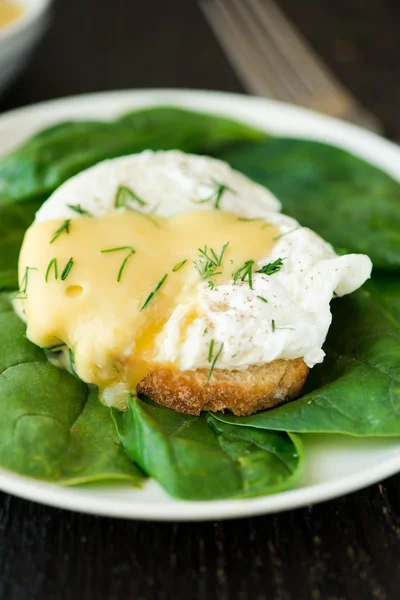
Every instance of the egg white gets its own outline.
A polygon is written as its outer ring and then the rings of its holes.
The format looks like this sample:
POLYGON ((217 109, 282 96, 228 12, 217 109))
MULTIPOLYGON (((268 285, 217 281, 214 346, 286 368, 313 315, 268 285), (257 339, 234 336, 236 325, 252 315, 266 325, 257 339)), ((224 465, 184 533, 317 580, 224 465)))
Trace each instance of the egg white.
POLYGON ((281 234, 270 254, 256 265, 256 269, 278 258, 285 258, 283 269, 271 276, 255 273, 253 277, 254 290, 250 290, 247 281, 235 284, 230 281, 211 290, 204 281, 199 281, 196 297, 186 304, 177 305, 157 340, 157 362, 172 362, 182 370, 209 367, 208 354, 211 339, 225 347, 218 361, 218 368, 245 369, 250 365, 267 363, 280 358, 289 359, 303 357, 309 368, 322 361, 325 354, 322 349, 331 321, 330 302, 334 294, 340 296, 353 292, 371 276, 372 263, 366 255, 352 254, 338 257, 332 247, 314 232, 301 226, 293 219, 280 213, 280 203, 268 190, 250 180, 224 163, 209 157, 185 154, 178 151, 156 152, 146 151, 140 154, 105 161, 83 172, 64 183, 37 212, 36 221, 81 217, 67 205, 78 205, 95 217, 103 216, 114 209, 116 191, 120 185, 130 187, 147 205, 134 204, 136 209, 166 217, 192 210, 215 210, 212 202, 198 203, 211 195, 218 181, 229 187, 223 194, 219 208, 246 218, 260 218, 280 228, 281 234), (186 314, 195 306, 205 316, 197 318, 186 330, 182 341, 181 325, 186 314), (269 302, 262 302, 257 296, 265 297, 269 302))

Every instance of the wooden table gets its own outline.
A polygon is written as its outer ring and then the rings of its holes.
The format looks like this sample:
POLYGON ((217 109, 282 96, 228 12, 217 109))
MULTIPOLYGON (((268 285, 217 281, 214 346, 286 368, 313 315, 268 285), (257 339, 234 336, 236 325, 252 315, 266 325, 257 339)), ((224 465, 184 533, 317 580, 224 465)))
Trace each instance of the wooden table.
MULTIPOLYGON (((91 517, 49 508, 0 494, 0 598, 7 600, 54 599, 91 600, 141 599, 146 600, 211 599, 276 600, 397 600, 400 596, 400 475, 358 493, 320 505, 278 515, 227 522, 196 524, 152 524, 91 517)), ((57 0, 53 26, 24 75, 0 104, 1 111, 54 97, 108 89, 154 87, 188 87, 243 91, 194 3, 189 0, 135 0, 57 0)), ((391 138, 400 138, 400 87, 398 83, 400 31, 400 5, 398 0, 337 0, 328 4, 325 0, 281 0, 282 5, 349 88, 383 121, 391 138)))

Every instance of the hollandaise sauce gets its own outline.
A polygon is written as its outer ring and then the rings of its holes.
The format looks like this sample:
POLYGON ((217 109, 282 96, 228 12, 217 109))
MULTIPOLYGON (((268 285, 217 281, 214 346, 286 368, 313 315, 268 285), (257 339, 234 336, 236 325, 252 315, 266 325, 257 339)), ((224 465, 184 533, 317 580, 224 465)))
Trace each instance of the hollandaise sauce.
POLYGON ((120 208, 101 218, 92 218, 88 215, 69 220, 55 220, 36 223, 27 231, 20 256, 19 273, 20 289, 17 301, 27 323, 27 336, 36 344, 49 350, 59 350, 72 364, 79 378, 104 390, 115 388, 134 392, 138 382, 157 366, 155 359, 157 338, 177 305, 188 307, 182 322, 182 337, 189 324, 201 314, 198 296, 200 282, 212 289, 230 280, 250 284, 253 266, 270 252, 279 230, 261 220, 244 220, 231 213, 199 210, 180 214, 169 219, 120 208))

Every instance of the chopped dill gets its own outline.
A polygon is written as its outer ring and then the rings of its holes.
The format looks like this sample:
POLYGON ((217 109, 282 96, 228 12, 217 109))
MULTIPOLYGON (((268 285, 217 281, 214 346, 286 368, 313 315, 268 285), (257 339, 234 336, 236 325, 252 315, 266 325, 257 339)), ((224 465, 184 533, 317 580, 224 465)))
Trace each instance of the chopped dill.
POLYGON ((121 280, 123 272, 128 260, 135 252, 135 251, 132 247, 128 246, 124 246, 122 247, 113 248, 109 249, 101 250, 101 253, 111 253, 121 251, 128 251, 128 254, 123 261, 118 273, 117 278, 117 280, 118 284, 121 280))
POLYGON ((268 303, 268 300, 264 297, 257 295, 256 297, 261 300, 265 303, 268 303))
POLYGON ((149 295, 140 310, 144 310, 148 305, 151 301, 156 293, 161 287, 164 283, 168 276, 166 273, 158 283, 155 288, 149 295))
POLYGON ((273 318, 271 324, 272 328, 272 332, 275 332, 275 321, 273 318))
POLYGON ((211 362, 212 360, 214 344, 214 339, 211 339, 209 347, 208 358, 208 362, 211 362))
POLYGON ((49 276, 52 268, 54 267, 54 276, 57 281, 58 277, 58 263, 56 258, 53 258, 50 262, 47 268, 45 278, 46 283, 48 283, 49 276))
MULTIPOLYGON (((221 355, 223 349, 224 343, 221 343, 221 345, 213 360, 212 361, 208 374, 206 385, 208 386, 213 372, 216 364, 221 355)), ((212 352, 209 351, 209 362, 211 362, 212 356, 212 352)), ((214 340, 211 340, 210 345, 211 348, 211 341, 212 343, 212 350, 214 346, 214 340)))
POLYGON ((235 284, 239 280, 243 282, 247 277, 248 281, 249 287, 253 291, 253 268, 255 261, 253 260, 249 260, 244 263, 244 265, 236 271, 233 275, 233 279, 235 284))
POLYGON ((25 300, 28 298, 27 294, 29 275, 29 271, 32 270, 39 270, 36 268, 27 266, 25 270, 25 273, 23 279, 22 279, 18 297, 17 295, 15 299, 21 299, 25 300))
POLYGON ((126 186, 119 186, 116 194, 115 201, 115 208, 120 208, 125 206, 128 200, 132 200, 143 206, 148 204, 142 199, 130 188, 126 186))
POLYGON ((184 265, 187 261, 187 259, 186 259, 181 262, 175 265, 172 270, 173 272, 177 272, 180 268, 184 266, 184 265))
POLYGON ((116 365, 113 365, 113 369, 118 373, 120 373, 120 371, 116 365))
POLYGON ((218 181, 212 178, 212 182, 206 185, 214 188, 210 196, 198 201, 197 203, 201 204, 209 202, 214 202, 214 208, 218 210, 220 209, 220 203, 222 199, 223 195, 226 191, 230 191, 231 193, 236 194, 234 190, 225 184, 218 181))
POLYGON ((285 233, 281 234, 273 239, 275 241, 280 239, 299 229, 301 227, 299 226, 301 225, 297 226, 291 230, 285 233))
POLYGON ((217 270, 221 265, 225 252, 229 244, 229 241, 223 245, 221 252, 218 256, 213 249, 208 250, 207 245, 205 245, 204 249, 198 249, 199 253, 199 259, 194 262, 195 267, 199 274, 204 280, 222 273, 223 272, 217 270))
POLYGON ((71 348, 69 348, 69 354, 70 364, 72 372, 75 377, 78 377, 78 374, 76 369, 75 356, 75 345, 71 348))
POLYGON ((74 259, 71 257, 65 267, 61 275, 61 280, 63 280, 64 281, 68 276, 74 264, 74 259))
POLYGON ((158 228, 160 228, 160 226, 158 222, 149 214, 143 212, 132 207, 133 206, 128 206, 128 209, 133 212, 146 219, 152 223, 152 224, 158 228))
POLYGON ((59 350, 64 347, 65 347, 65 343, 61 343, 63 342, 48 346, 43 348, 43 349, 48 352, 54 352, 59 350))
POLYGON ((54 234, 52 240, 51 238, 50 244, 51 244, 64 232, 68 234, 70 233, 70 227, 71 219, 66 219, 63 223, 59 228, 54 234))
POLYGON ((75 205, 69 204, 67 204, 68 208, 79 214, 84 216, 88 216, 92 217, 93 216, 90 212, 85 209, 84 210, 80 204, 75 205))
POLYGON ((264 266, 259 270, 258 269, 257 273, 261 273, 269 276, 274 274, 281 270, 283 266, 283 261, 286 259, 279 258, 275 260, 275 261, 264 266))
POLYGON ((215 286, 214 282, 213 282, 210 280, 208 280, 208 283, 207 281, 209 289, 212 290, 216 287, 215 286))

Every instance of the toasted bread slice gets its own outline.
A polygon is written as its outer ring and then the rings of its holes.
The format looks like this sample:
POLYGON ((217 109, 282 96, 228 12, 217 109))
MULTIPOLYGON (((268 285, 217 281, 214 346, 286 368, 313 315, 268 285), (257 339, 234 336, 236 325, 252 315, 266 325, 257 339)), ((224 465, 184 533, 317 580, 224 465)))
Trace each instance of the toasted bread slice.
POLYGON ((278 359, 268 364, 251 366, 244 370, 237 370, 215 369, 207 386, 208 369, 186 371, 170 368, 158 368, 147 375, 140 383, 137 391, 148 396, 158 403, 183 413, 198 415, 203 411, 217 411, 227 409, 237 416, 249 415, 261 410, 271 408, 285 401, 299 395, 306 380, 309 370, 302 358, 288 360, 278 359))

